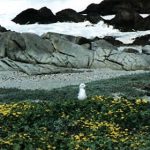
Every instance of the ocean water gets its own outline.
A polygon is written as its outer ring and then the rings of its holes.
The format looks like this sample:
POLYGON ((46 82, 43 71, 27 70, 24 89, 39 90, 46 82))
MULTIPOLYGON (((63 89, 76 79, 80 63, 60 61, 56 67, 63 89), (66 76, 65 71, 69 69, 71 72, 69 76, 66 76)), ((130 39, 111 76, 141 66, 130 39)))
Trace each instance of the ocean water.
MULTIPOLYGON (((41 35, 47 32, 53 32, 65 34, 78 36, 82 36, 88 38, 100 37, 109 36, 113 36, 117 38, 119 40, 125 43, 131 43, 137 37, 141 35, 150 34, 150 31, 129 32, 121 32, 118 30, 113 28, 113 26, 109 26, 105 24, 101 21, 97 24, 94 25, 87 21, 86 22, 78 23, 59 23, 61 22, 45 25, 34 24, 32 25, 23 25, 15 24, 15 23, 11 21, 14 17, 22 11, 28 8, 32 8, 39 9, 45 6, 49 8, 55 13, 63 9, 67 8, 71 8, 77 11, 81 11, 85 9, 89 4, 94 3, 99 3, 103 0, 5 0, 3 1, 1 0, 0 5, 0 25, 4 27, 13 31, 20 32, 31 32, 36 34, 41 35)), ((114 17, 115 16, 102 16, 106 19, 110 19, 114 17)))

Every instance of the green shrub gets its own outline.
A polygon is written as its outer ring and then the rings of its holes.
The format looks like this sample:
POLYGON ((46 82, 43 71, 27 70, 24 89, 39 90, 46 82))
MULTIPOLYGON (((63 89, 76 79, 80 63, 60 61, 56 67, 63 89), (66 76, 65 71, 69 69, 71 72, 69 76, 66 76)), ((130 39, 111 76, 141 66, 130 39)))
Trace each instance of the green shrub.
POLYGON ((114 150, 120 149, 125 150, 136 150, 145 149, 150 147, 150 104, 148 101, 140 99, 131 99, 129 100, 124 98, 114 99, 110 97, 99 96, 95 96, 87 100, 82 101, 72 100, 68 100, 61 102, 59 101, 54 103, 46 101, 37 103, 29 102, 24 102, 4 104, 0 104, 0 149, 11 149, 18 150, 22 149, 31 150, 45 150, 49 149, 66 150, 68 149, 71 150, 77 149, 82 150, 97 150, 95 149, 114 150))

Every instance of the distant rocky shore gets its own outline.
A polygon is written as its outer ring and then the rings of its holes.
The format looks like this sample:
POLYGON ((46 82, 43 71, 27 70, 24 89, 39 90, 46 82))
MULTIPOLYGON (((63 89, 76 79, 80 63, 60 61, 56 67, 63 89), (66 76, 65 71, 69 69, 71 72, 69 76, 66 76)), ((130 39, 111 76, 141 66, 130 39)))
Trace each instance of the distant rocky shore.
POLYGON ((48 8, 46 7, 42 7, 41 9, 37 10, 33 8, 30 8, 26 10, 23 11, 11 20, 15 22, 15 23, 22 24, 32 24, 37 23, 42 24, 46 24, 58 22, 82 22, 86 20, 89 21, 94 24, 99 22, 100 21, 104 21, 104 22, 109 25, 113 25, 115 29, 116 28, 122 31, 129 31, 142 30, 140 31, 146 30, 150 30, 150 15, 149 15, 145 18, 144 18, 139 14, 150 14, 150 1, 148 0, 104 0, 99 4, 90 4, 86 9, 81 12, 76 12, 75 10, 71 9, 68 8, 60 11, 55 14, 48 8), (110 20, 106 20, 101 16, 108 15, 112 15, 112 14, 116 16, 110 20))

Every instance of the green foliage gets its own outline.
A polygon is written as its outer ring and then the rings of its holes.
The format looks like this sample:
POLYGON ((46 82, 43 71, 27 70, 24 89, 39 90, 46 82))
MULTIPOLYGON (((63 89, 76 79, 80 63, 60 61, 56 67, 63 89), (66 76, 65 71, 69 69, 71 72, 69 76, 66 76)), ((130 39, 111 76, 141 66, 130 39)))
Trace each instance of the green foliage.
POLYGON ((0 104, 0 149, 11 149, 18 150, 22 149, 29 150, 35 149, 40 150, 50 150, 54 149, 61 150, 71 150, 75 149, 80 150, 94 150, 98 149, 111 150, 115 150, 119 149, 126 150, 137 150, 148 149, 150 145, 150 104, 148 101, 140 99, 128 99, 122 98, 116 99, 109 97, 99 96, 95 96, 87 100, 82 101, 74 100, 65 100, 61 101, 49 102, 48 101, 35 103, 36 102, 22 102, 16 103, 0 104))

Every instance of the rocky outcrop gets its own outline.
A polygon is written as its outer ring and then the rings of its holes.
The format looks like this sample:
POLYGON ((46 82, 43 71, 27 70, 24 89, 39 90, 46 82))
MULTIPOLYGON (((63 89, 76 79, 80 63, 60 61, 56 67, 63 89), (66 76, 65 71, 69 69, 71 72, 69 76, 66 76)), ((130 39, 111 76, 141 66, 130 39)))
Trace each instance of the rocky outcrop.
POLYGON ((11 20, 14 22, 20 24, 35 24, 33 23, 45 24, 57 22, 56 16, 53 14, 51 10, 45 7, 42 8, 38 10, 31 8, 28 9, 23 11, 19 14, 13 19, 11 20))
POLYGON ((150 45, 150 34, 149 34, 142 36, 138 37, 134 40, 133 45, 142 45, 142 46, 146 45, 150 45))
POLYGON ((95 4, 93 3, 89 5, 86 9, 79 13, 83 14, 96 13, 97 13, 101 15, 110 15, 115 14, 119 11, 123 9, 127 9, 126 8, 134 10, 139 13, 148 14, 150 13, 150 1, 148 0, 104 0, 99 4, 95 4))
POLYGON ((110 36, 105 36, 103 39, 115 46, 120 46, 124 44, 120 41, 115 39, 114 37, 110 36))
MULTIPOLYGON (((129 9, 121 9, 123 10, 119 11, 118 12, 115 17, 116 18, 114 18, 111 20, 107 22, 112 25, 116 28, 122 31, 129 31, 140 30, 144 30, 144 29, 147 25, 144 24, 145 21, 144 20, 137 12, 129 9)), ((150 30, 150 27, 149 28, 150 30)))
POLYGON ((95 20, 90 22, 95 23, 96 23, 100 21, 100 15, 110 15, 114 14, 115 16, 116 17, 109 21, 105 20, 102 20, 106 23, 112 25, 116 28, 122 31, 126 31, 143 30, 150 30, 150 19, 149 15, 147 18, 142 18, 140 15, 140 13, 145 13, 149 14, 150 12, 150 1, 146 0, 108 0, 104 0, 99 4, 95 4, 93 3, 89 5, 86 9, 79 13, 82 14, 87 14, 87 16, 93 14, 94 19, 95 20))
POLYGON ((65 72, 69 71, 73 69, 84 68, 109 68, 119 70, 150 70, 150 56, 146 53, 131 53, 118 51, 117 47, 102 39, 95 39, 91 40, 80 37, 76 37, 58 34, 53 33, 49 33, 45 34, 41 37, 35 34, 27 33, 6 32, 1 34, 0 39, 0 70, 15 70, 24 72, 28 74, 39 74, 52 73, 65 72))
POLYGON ((7 32, 8 31, 4 26, 3 28, 0 24, 0 32, 7 32))
POLYGON ((149 16, 145 18, 143 23, 145 23, 141 26, 143 26, 143 30, 150 30, 150 14, 149 16))
POLYGON ((146 30, 150 30, 150 16, 144 18, 140 16, 140 13, 150 13, 150 1, 148 0, 104 0, 99 4, 95 4, 93 3, 88 6, 84 11, 80 12, 76 12, 75 10, 71 9, 65 9, 58 12, 57 12, 55 16, 52 11, 48 8, 44 7, 38 10, 31 8, 28 9, 23 11, 19 14, 13 19, 11 20, 15 22, 15 23, 24 24, 35 24, 33 23, 45 24, 54 23, 58 21, 61 22, 76 22, 76 23, 85 21, 85 20, 89 21, 94 24, 96 24, 100 21, 105 21, 103 22, 109 25, 113 25, 115 29, 116 28, 122 31, 132 31, 139 30, 141 31, 146 30), (116 17, 110 20, 106 20, 101 17, 101 15, 110 15, 112 14, 116 15, 114 16, 116 17))
POLYGON ((85 16, 82 15, 76 12, 75 10, 71 9, 65 9, 56 13, 56 16, 53 14, 51 10, 45 7, 42 8, 38 10, 31 8, 28 9, 23 11, 19 14, 13 19, 11 20, 14 22, 22 25, 25 24, 35 24, 33 23, 45 24, 54 23, 58 21, 63 22, 84 22, 82 21, 86 20, 85 16))
POLYGON ((65 9, 63 10, 62 10, 56 13, 57 20, 61 22, 74 22, 78 23, 79 22, 83 22, 85 19, 86 18, 82 15, 76 12, 75 10, 71 9, 65 9))
POLYGON ((145 45, 142 49, 142 53, 149 55, 150 55, 150 45, 145 45))
POLYGON ((39 17, 38 16, 38 11, 32 8, 30 8, 28 9, 23 11, 19 14, 13 19, 11 20, 14 22, 20 24, 32 24, 38 22, 39 17))
POLYGON ((87 13, 86 19, 91 22, 91 23, 96 24, 100 21, 105 21, 99 14, 95 13, 89 13, 88 15, 87 13))
POLYGON ((100 14, 99 11, 99 5, 94 3, 93 3, 89 5, 88 5, 86 9, 80 12, 80 14, 88 14, 92 13, 96 14, 100 14))
POLYGON ((39 15, 39 19, 38 23, 40 24, 44 24, 53 23, 57 22, 57 18, 56 17, 51 10, 46 7, 42 7, 42 8, 38 10, 39 15))
POLYGON ((139 51, 135 49, 131 48, 127 48, 123 49, 123 52, 130 53, 139 53, 139 51))

